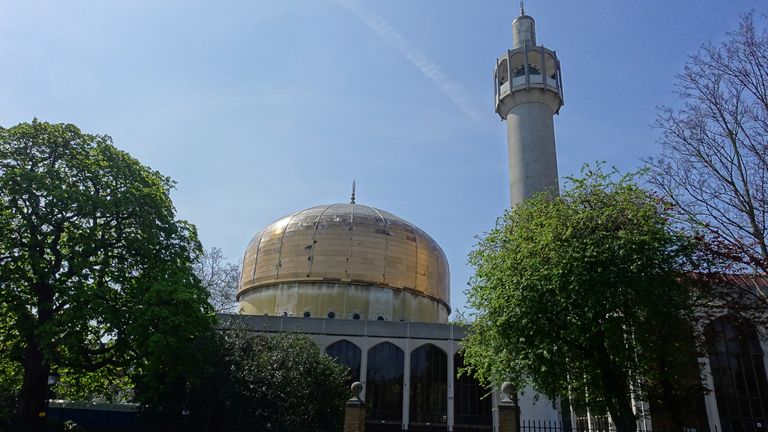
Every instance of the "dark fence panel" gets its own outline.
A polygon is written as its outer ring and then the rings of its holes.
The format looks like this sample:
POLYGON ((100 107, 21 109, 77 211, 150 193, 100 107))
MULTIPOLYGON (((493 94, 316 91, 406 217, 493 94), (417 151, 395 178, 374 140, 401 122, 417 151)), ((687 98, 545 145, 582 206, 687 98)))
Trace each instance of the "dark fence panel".
MULTIPOLYGON (((193 419, 179 418, 172 418, 134 411, 61 407, 48 407, 47 412, 46 427, 45 432, 57 432, 65 430, 64 422, 71 422, 77 425, 80 430, 87 432, 193 432, 203 429, 199 425, 195 424, 193 419)), ((343 425, 283 425, 261 424, 241 428, 229 429, 226 432, 343 432, 343 425)), ((400 431, 399 423, 396 430, 400 431)), ((210 431, 216 431, 215 427, 210 431)))
POLYGON ((403 430, 400 422, 371 421, 365 423, 365 432, 400 432, 403 430))
POLYGON ((446 423, 430 424, 429 423, 423 424, 415 423, 411 423, 408 427, 408 432, 446 432, 448 429, 446 423))
POLYGON ((47 423, 58 424, 62 424, 69 421, 90 432, 142 432, 145 430, 141 426, 138 417, 138 413, 134 411, 121 411, 69 408, 49 407, 47 410, 47 423))
POLYGON ((343 432, 343 426, 313 425, 297 425, 275 426, 267 424, 268 425, 259 425, 242 430, 245 432, 316 432, 343 432))
POLYGON ((454 432, 493 432, 493 425, 476 425, 458 424, 454 426, 454 432))

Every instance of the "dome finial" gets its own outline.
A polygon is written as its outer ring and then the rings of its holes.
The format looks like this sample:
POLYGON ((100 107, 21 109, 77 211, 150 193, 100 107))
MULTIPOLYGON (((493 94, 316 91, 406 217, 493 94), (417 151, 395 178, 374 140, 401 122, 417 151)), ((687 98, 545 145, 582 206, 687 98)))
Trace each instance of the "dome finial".
POLYGON ((521 0, 520 3, 520 16, 525 15, 524 6, 524 0, 521 0))
POLYGON ((355 194, 356 184, 355 180, 353 180, 352 189, 351 199, 350 203, 353 204, 355 204, 355 194))

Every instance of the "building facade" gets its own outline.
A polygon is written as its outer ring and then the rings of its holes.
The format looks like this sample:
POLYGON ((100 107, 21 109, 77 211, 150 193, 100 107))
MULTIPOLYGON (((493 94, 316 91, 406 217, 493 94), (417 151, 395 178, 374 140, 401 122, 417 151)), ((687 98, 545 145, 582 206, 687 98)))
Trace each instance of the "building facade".
POLYGON ((499 419, 492 407, 497 405, 498 394, 459 372, 464 367, 458 344, 465 335, 465 329, 447 323, 450 312, 450 270, 442 249, 426 232, 403 219, 383 210, 352 202, 308 208, 279 219, 256 234, 248 246, 244 257, 238 297, 241 315, 225 316, 221 320, 236 320, 253 329, 264 332, 300 332, 306 334, 327 354, 350 368, 351 379, 364 385, 361 395, 367 406, 367 430, 452 430, 493 430, 499 419))
MULTIPOLYGON (((450 324, 450 271, 447 259, 437 242, 420 228, 384 210, 356 203, 354 193, 350 202, 312 207, 280 218, 257 233, 246 249, 237 297, 242 314, 223 316, 222 321, 239 321, 259 332, 306 332, 323 351, 351 369, 351 380, 363 383, 362 399, 367 403, 367 430, 416 430, 477 431, 497 429, 499 392, 481 386, 472 378, 458 373, 464 365, 458 348, 466 330, 450 324)), ((512 206, 539 192, 559 193, 553 117, 564 104, 561 66, 555 51, 537 44, 535 21, 522 10, 512 25, 512 48, 497 59, 494 71, 494 109, 507 124, 511 202, 512 206)), ((703 383, 710 391, 683 402, 687 429, 730 432, 766 430, 768 423, 768 374, 766 330, 724 312, 718 317, 701 325, 707 341, 707 355, 701 358, 703 383)), ((540 398, 529 389, 518 394, 521 419, 571 424, 576 430, 609 428, 606 420, 560 410, 558 402, 540 398)), ((669 412, 639 401, 635 405, 639 430, 669 430, 669 412)), ((737 282, 765 297, 767 278, 754 278, 737 282)))

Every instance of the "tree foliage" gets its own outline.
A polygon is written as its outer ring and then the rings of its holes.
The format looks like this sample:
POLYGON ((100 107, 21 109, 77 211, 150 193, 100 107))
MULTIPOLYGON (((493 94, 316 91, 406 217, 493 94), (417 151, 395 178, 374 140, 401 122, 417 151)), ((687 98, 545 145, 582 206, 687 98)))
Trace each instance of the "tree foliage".
POLYGON ((653 170, 649 181, 673 203, 672 213, 680 221, 708 234, 712 244, 718 245, 722 255, 741 265, 736 270, 756 269, 764 274, 768 269, 768 28, 755 28, 752 13, 742 18, 739 29, 728 34, 728 38, 720 45, 707 44, 690 58, 675 83, 683 106, 677 110, 666 106, 660 110, 656 124, 661 131, 662 155, 648 161, 653 170))
POLYGON ((344 402, 349 398, 349 391, 345 386, 348 370, 329 357, 321 353, 318 347, 305 336, 293 334, 274 335, 258 334, 243 337, 236 333, 228 335, 229 361, 236 373, 233 392, 230 397, 232 412, 237 412, 242 426, 245 418, 248 422, 286 426, 295 425, 337 425, 341 424, 344 402))
POLYGON ((129 342, 136 352, 136 357, 131 366, 130 376, 134 385, 135 399, 148 411, 164 414, 171 417, 180 415, 187 409, 189 391, 203 378, 216 350, 214 323, 211 307, 207 302, 207 293, 191 270, 191 262, 187 262, 187 267, 174 269, 171 273, 159 272, 156 280, 147 281, 149 287, 137 306, 142 312, 140 318, 133 320, 128 327, 129 342))
POLYGON ((14 360, 15 356, 14 350, 18 349, 19 344, 17 339, 18 335, 13 326, 12 318, 7 310, 7 305, 0 303, 0 430, 11 430, 17 408, 19 392, 22 381, 22 369, 20 364, 14 360))
POLYGON ((298 334, 274 334, 254 333, 236 325, 225 329, 214 339, 217 349, 208 366, 203 380, 191 387, 189 394, 190 422, 198 430, 240 431, 249 430, 288 430, 305 428, 332 429, 342 424, 344 403, 350 395, 345 385, 348 370, 320 352, 318 348, 308 337, 298 334))
MULTIPOLYGON (((22 365, 24 373, 21 395, 21 430, 33 430, 46 398, 48 373, 54 368, 93 372, 109 365, 123 365, 137 381, 171 357, 168 350, 176 350, 172 363, 187 371, 193 370, 195 357, 188 344, 201 330, 212 327, 213 319, 204 289, 192 272, 192 263, 201 250, 193 225, 176 219, 169 193, 174 183, 113 146, 108 136, 84 134, 75 126, 35 121, 0 130, 0 273, 0 304, 5 305, 17 336, 12 342, 10 359, 22 365)), ((169 379, 180 377, 170 373, 169 379)))
POLYGON ((519 388, 529 387, 552 398, 567 397, 576 410, 589 409, 593 414, 610 413, 619 430, 635 430, 630 396, 645 399, 652 393, 663 394, 662 385, 686 381, 679 378, 692 370, 690 327, 691 312, 689 290, 680 271, 690 270, 697 243, 684 233, 674 230, 668 219, 668 205, 636 185, 633 175, 604 174, 599 166, 595 170, 585 167, 582 178, 572 178, 560 197, 536 196, 507 211, 492 230, 484 235, 470 255, 470 264, 476 269, 468 293, 469 306, 476 311, 464 347, 464 354, 471 373, 488 383, 512 382, 519 388))
POLYGON ((97 403, 126 403, 134 400, 133 385, 130 378, 121 366, 109 365, 93 371, 60 367, 56 369, 59 376, 59 381, 53 389, 53 393, 57 399, 76 401, 85 401, 97 403))

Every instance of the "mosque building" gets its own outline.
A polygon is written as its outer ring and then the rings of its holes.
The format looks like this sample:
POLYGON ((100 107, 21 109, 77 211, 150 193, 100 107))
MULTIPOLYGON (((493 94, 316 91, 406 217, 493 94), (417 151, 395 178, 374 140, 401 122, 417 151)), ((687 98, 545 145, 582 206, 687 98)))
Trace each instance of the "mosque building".
POLYGON ((463 366, 458 343, 465 335, 464 328, 447 324, 450 311, 450 276, 448 262, 438 243, 417 226, 386 211, 356 203, 348 203, 317 206, 280 218, 256 234, 246 250, 238 296, 243 321, 251 328, 269 332, 293 331, 308 334, 322 350, 350 368, 352 381, 360 381, 364 387, 361 396, 368 408, 366 431, 435 430, 493 430, 492 405, 496 397, 468 376, 458 377, 458 369, 463 366))
MULTIPOLYGON (((325 352, 350 368, 353 381, 363 383, 362 397, 367 407, 367 430, 497 431, 499 393, 480 386, 473 378, 457 374, 463 364, 459 348, 466 329, 447 323, 451 312, 449 263, 439 244, 425 230, 385 210, 356 203, 354 188, 350 202, 315 206, 281 217, 257 233, 246 249, 237 297, 242 315, 233 318, 260 332, 304 332, 325 352)), ((538 192, 558 193, 558 178, 553 118, 564 104, 560 63, 555 52, 537 44, 534 19, 522 11, 512 24, 513 47, 498 58, 494 70, 494 109, 507 124, 511 201, 513 205, 538 192)), ((708 418, 703 426, 713 430, 743 430, 725 426, 744 419, 764 419, 768 414, 768 394, 766 384, 765 346, 754 340, 755 329, 746 327, 747 349, 737 344, 713 345, 711 356, 718 364, 708 367, 715 391, 706 395, 699 411, 708 418), (740 399, 722 394, 726 378, 739 376, 748 365, 759 389, 740 399), (739 407, 752 404, 761 410, 742 415, 739 407), (733 357, 742 363, 727 363, 733 357)), ((519 403, 522 420, 556 421, 576 419, 571 412, 561 413, 558 401, 534 400, 532 391, 521 393, 519 403)), ((733 339, 739 329, 728 322, 717 322, 715 330, 733 339)), ((651 430, 647 406, 638 403, 638 415, 649 422, 643 429, 651 430)))
MULTIPOLYGON (((465 328, 448 324, 450 312, 450 270, 445 254, 437 242, 421 228, 385 210, 356 203, 354 189, 350 202, 313 207, 282 217, 258 232, 246 248, 237 298, 243 321, 253 329, 270 332, 296 331, 308 334, 322 350, 351 368, 352 380, 363 383, 362 397, 368 407, 367 430, 474 430, 494 430, 499 422, 495 407, 500 396, 465 375, 459 376, 458 371, 463 365, 458 343, 465 335, 465 328)), ((534 193, 558 187, 552 115, 562 106, 560 65, 554 52, 536 44, 533 18, 522 13, 513 23, 514 47, 498 58, 495 75, 496 110, 508 123, 512 198, 515 203, 534 193)), ((530 394, 520 399, 521 411, 530 418, 554 420, 561 418, 554 403, 545 399, 536 402, 530 394)))

